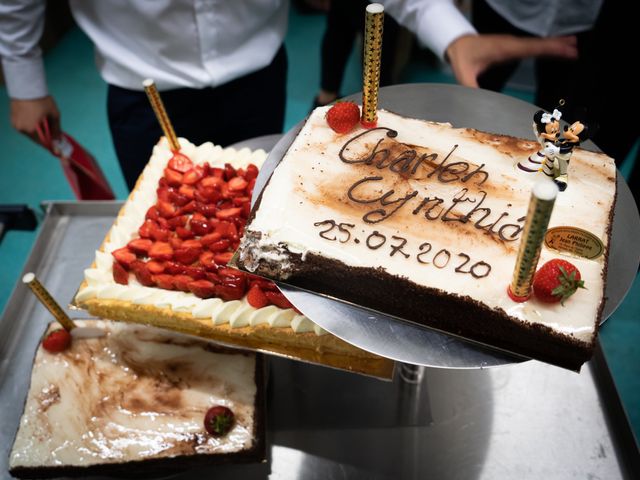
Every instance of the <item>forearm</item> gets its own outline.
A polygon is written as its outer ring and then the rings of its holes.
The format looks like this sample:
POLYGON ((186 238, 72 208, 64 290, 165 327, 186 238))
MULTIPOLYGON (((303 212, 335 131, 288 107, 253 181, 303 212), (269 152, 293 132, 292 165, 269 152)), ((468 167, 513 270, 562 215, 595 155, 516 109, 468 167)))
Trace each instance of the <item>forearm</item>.
POLYGON ((9 96, 13 99, 31 99, 42 98, 48 95, 41 52, 38 44, 43 32, 45 4, 44 0, 3 0, 0 4, 0 55, 9 96))
POLYGON ((447 47, 455 40, 465 35, 476 34, 475 29, 464 16, 455 6, 451 0, 378 0, 385 6, 386 12, 393 16, 398 22, 413 32, 418 38, 420 42, 426 46, 442 59, 445 59, 447 47))

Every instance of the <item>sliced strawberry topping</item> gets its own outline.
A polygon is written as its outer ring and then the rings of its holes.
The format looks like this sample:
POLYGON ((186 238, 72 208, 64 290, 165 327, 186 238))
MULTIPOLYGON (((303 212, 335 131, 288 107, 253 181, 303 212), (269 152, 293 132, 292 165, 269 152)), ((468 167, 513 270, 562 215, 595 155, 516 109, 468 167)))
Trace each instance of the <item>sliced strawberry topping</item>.
POLYGON ((174 276, 167 274, 158 274, 154 275, 153 279, 155 282, 157 287, 168 290, 173 290, 176 288, 174 282, 174 276))
POLYGON ((246 196, 241 196, 243 197, 234 197, 232 200, 233 205, 238 207, 242 207, 244 205, 248 203, 250 204, 250 197, 246 196))
MULTIPOLYGON (((178 209, 173 204, 168 201, 159 200, 157 204, 158 209, 161 216, 167 219, 174 217, 178 213, 178 209)), ((185 202, 185 204, 189 202, 185 202)))
POLYGON ((229 284, 219 284, 215 286, 215 294, 220 298, 225 301, 237 300, 241 299, 244 295, 244 290, 243 285, 229 284))
POLYGON ((233 208, 227 208, 223 210, 219 210, 216 214, 216 218, 220 219, 221 220, 226 220, 231 219, 237 217, 239 217, 242 210, 242 208, 240 207, 235 207, 233 208))
POLYGON ((218 253, 214 255, 214 259, 217 264, 221 265, 225 265, 230 261, 234 254, 234 252, 226 252, 222 253, 218 253))
POLYGON ((251 210, 251 206, 249 202, 246 202, 242 207, 242 212, 241 214, 242 218, 247 219, 249 218, 251 210))
POLYGON ((189 239, 194 237, 195 235, 191 230, 183 227, 176 227, 176 233, 179 238, 184 239, 189 239))
POLYGON ((195 280, 188 284, 189 289, 192 293, 200 298, 206 299, 207 298, 213 298, 216 294, 216 286, 211 282, 207 280, 195 280))
POLYGON ((179 214, 183 215, 184 214, 189 214, 195 212, 196 202, 192 200, 184 206, 179 210, 179 214))
POLYGON ((123 247, 112 252, 112 255, 115 259, 118 262, 127 269, 130 269, 132 265, 137 259, 136 255, 132 252, 127 247, 123 247))
POLYGON ((261 290, 266 291, 278 291, 276 286, 273 282, 263 279, 259 277, 253 277, 253 276, 248 279, 248 281, 251 288, 255 285, 259 286, 261 290))
POLYGON ((151 237, 150 230, 151 225, 157 224, 152 220, 146 220, 143 224, 138 230, 138 234, 139 234, 141 238, 149 238, 151 237))
POLYGON ((214 253, 206 251, 200 255, 199 260, 200 264, 208 271, 217 271, 217 265, 214 259, 214 253))
POLYGON ((228 249, 230 245, 230 241, 227 239, 222 239, 208 244, 208 249, 212 252, 216 253, 217 252, 222 252, 228 249))
POLYGON ((257 167, 255 165, 251 164, 247 166, 246 172, 244 178, 249 182, 254 179, 257 178, 259 172, 257 167))
POLYGON ((165 268, 166 273, 173 275, 185 274, 184 273, 184 266, 176 262, 172 261, 166 261, 168 262, 164 262, 165 268))
POLYGON ((212 233, 205 235, 200 238, 200 241, 203 246, 206 246, 219 240, 223 237, 222 236, 217 230, 217 225, 216 227, 216 231, 212 233))
POLYGON ((218 233, 221 237, 231 239, 238 239, 238 234, 237 227, 232 222, 224 221, 220 221, 215 227, 215 233, 218 233))
POLYGON ((280 291, 268 291, 264 293, 271 303, 280 308, 286 309, 290 308, 294 308, 293 306, 280 291))
POLYGON ((146 262, 147 268, 151 273, 155 275, 163 273, 165 270, 165 264, 161 262, 153 260, 146 262))
POLYGON ((157 241, 150 248, 148 253, 149 257, 159 260, 171 260, 173 256, 174 251, 169 243, 157 241))
POLYGON ((229 180, 228 185, 229 189, 235 191, 241 191, 245 189, 247 187, 248 183, 245 179, 240 176, 233 178, 229 180))
POLYGON ((149 224, 149 235, 153 240, 158 241, 162 241, 166 242, 170 235, 170 231, 166 228, 162 228, 158 223, 153 222, 149 224))
POLYGON ((168 220, 168 227, 174 230, 178 227, 185 227, 189 219, 188 215, 178 215, 168 220))
POLYGON ((116 283, 123 285, 127 285, 129 278, 129 274, 121 264, 114 260, 112 269, 113 271, 113 278, 116 283))
POLYGON ((128 243, 127 247, 134 253, 138 255, 142 255, 143 256, 147 254, 149 250, 153 243, 150 239, 139 238, 133 240, 128 243))
POLYGON ((178 206, 180 207, 186 205, 191 199, 188 197, 178 192, 180 191, 171 191, 169 194, 169 199, 173 204, 178 206))
POLYGON ((184 246, 174 251, 174 258, 176 261, 185 265, 189 265, 193 263, 198 260, 201 253, 202 253, 202 249, 190 248, 185 248, 184 246))
POLYGON ((209 233, 211 229, 210 223, 206 220, 200 220, 192 218, 190 222, 190 226, 192 231, 197 235, 201 236, 205 235, 209 233))
POLYGON ((196 190, 193 186, 187 185, 182 185, 179 189, 179 193, 192 200, 194 199, 194 195, 196 190))
POLYGON ((235 279, 239 279, 246 280, 247 276, 243 271, 238 270, 234 268, 226 267, 221 267, 218 272, 221 276, 228 277, 235 279))
POLYGON ((170 228, 169 221, 168 219, 161 216, 161 217, 158 218, 157 223, 160 228, 165 230, 169 230, 170 228))
POLYGON ((179 238, 181 237, 172 236, 169 239, 169 243, 174 250, 174 251, 177 249, 182 247, 183 239, 179 238))
POLYGON ((185 292, 190 292, 189 284, 195 280, 187 275, 180 274, 173 277, 173 283, 176 289, 185 292))
POLYGON ((215 204, 203 203, 198 202, 196 205, 196 211, 200 213, 206 217, 215 217, 217 210, 217 208, 215 204))
POLYGON ((153 220, 157 220, 159 217, 159 212, 155 205, 154 205, 147 210, 145 217, 147 219, 153 220))
POLYGON ((170 168, 165 168, 164 173, 164 177, 166 181, 169 186, 178 187, 182 184, 183 177, 181 173, 177 171, 170 168))
POLYGON ((224 167, 224 179, 228 181, 237 176, 237 172, 236 171, 231 164, 227 163, 226 163, 224 167))
MULTIPOLYGON (((171 159, 158 184, 157 192, 158 202, 146 212, 144 224, 139 228, 140 238, 130 242, 129 247, 114 255, 114 274, 123 282, 128 280, 128 269, 132 270, 141 284, 170 290, 174 289, 193 293, 202 298, 217 296, 225 300, 241 299, 247 291, 249 280, 253 289, 252 302, 256 305, 265 305, 272 301, 266 296, 268 292, 277 293, 273 284, 233 269, 224 267, 232 258, 237 247, 250 211, 250 194, 259 170, 253 165, 237 170, 227 163, 224 168, 213 168, 208 164, 196 165, 183 155, 177 154, 171 159)), ((275 301, 285 304, 278 295, 275 301)))
POLYGON ((206 270, 201 266, 183 266, 183 273, 195 279, 201 279, 206 278, 206 270))
POLYGON ((144 286, 152 287, 155 286, 152 273, 148 269, 145 263, 138 261, 132 265, 132 269, 136 278, 138 282, 144 286))
POLYGON ((257 309, 262 308, 266 306, 270 303, 264 292, 260 288, 257 284, 254 284, 249 290, 247 294, 247 300, 250 305, 257 309))
POLYGON ((256 182, 256 180, 254 177, 249 183, 246 190, 247 194, 251 196, 253 192, 254 187, 256 182))
POLYGON ((205 178, 201 179, 200 186, 207 188, 218 189, 225 183, 222 177, 220 177, 213 175, 215 176, 209 176, 205 178))
POLYGON ((170 160, 168 164, 169 168, 181 173, 185 173, 193 168, 193 163, 188 157, 183 154, 179 153, 174 153, 174 156, 170 160))
POLYGON ((195 185, 203 176, 202 169, 193 168, 184 173, 183 178, 183 183, 187 185, 195 185))

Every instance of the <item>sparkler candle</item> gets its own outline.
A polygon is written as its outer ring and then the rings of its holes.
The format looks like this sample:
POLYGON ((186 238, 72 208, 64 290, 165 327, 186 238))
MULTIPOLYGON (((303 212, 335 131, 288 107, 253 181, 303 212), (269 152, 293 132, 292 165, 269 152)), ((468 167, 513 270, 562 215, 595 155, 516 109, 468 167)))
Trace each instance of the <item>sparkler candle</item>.
POLYGON ((524 226, 511 284, 508 288, 509 297, 516 302, 524 302, 530 298, 533 280, 547 228, 557 195, 559 191, 558 187, 550 180, 543 180, 534 185, 524 226))
POLYGON ((381 61, 381 54, 384 14, 384 7, 380 4, 374 3, 367 6, 365 20, 363 64, 363 93, 361 123, 364 128, 374 128, 377 123, 377 114, 381 61))
POLYGON ((180 146, 174 130, 166 111, 154 81, 150 79, 143 80, 144 89, 147 95, 155 114, 170 145, 171 150, 175 153, 180 150, 180 146))
POLYGON ((29 287, 44 306, 46 307, 65 330, 70 331, 76 327, 75 323, 72 321, 41 283, 38 280, 33 273, 28 273, 23 276, 22 281, 29 287))

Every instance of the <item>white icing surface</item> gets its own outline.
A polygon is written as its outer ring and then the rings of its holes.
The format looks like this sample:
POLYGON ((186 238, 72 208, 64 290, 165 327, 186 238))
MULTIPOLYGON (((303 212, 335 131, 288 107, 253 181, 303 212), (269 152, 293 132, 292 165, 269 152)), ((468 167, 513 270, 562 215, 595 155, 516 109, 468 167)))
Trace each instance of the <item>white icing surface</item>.
MULTIPOLYGON (((408 278, 418 284, 473 298, 492 308, 503 309, 516 321, 541 323, 556 331, 590 343, 593 338, 604 289, 603 277, 605 256, 592 260, 575 257, 569 258, 580 270, 587 289, 581 289, 563 305, 545 304, 533 299, 522 305, 511 301, 505 292, 513 274, 519 241, 504 242, 473 226, 485 214, 478 210, 468 222, 442 221, 443 211, 452 206, 450 219, 462 217, 481 203, 483 190, 488 194, 480 207, 492 209, 480 225, 496 224, 495 231, 505 224, 523 225, 516 220, 526 214, 533 185, 545 175, 538 173, 526 173, 516 168, 516 164, 538 150, 538 142, 514 139, 501 143, 498 137, 436 123, 404 118, 385 111, 378 111, 378 126, 398 131, 397 141, 403 144, 387 158, 386 168, 342 161, 338 155, 345 142, 366 131, 359 127, 345 135, 336 134, 325 123, 326 107, 315 110, 270 179, 257 214, 246 230, 262 235, 256 249, 245 237, 241 250, 243 261, 252 257, 252 263, 273 258, 274 250, 284 243, 289 251, 305 255, 310 252, 358 267, 384 267, 388 273, 408 278), (437 160, 422 163, 413 175, 394 173, 387 166, 391 161, 414 146, 424 147, 420 152, 437 153, 437 160), (484 163, 482 170, 488 173, 487 180, 478 186, 484 175, 478 174, 464 182, 449 171, 441 180, 455 179, 451 183, 437 180, 442 170, 435 169, 456 146, 445 163, 464 162, 470 164, 469 173, 484 163), (419 192, 390 217, 378 223, 364 223, 363 216, 375 209, 393 210, 400 202, 383 205, 377 199, 390 190, 394 190, 388 201, 401 199, 414 190, 419 192), (480 260, 491 265, 490 274, 482 279, 455 271, 457 266, 466 271, 480 260), (356 181, 368 176, 385 178, 360 185, 351 194, 370 203, 356 203, 346 194, 356 181), (411 213, 425 197, 444 199, 441 206, 431 202, 416 214, 411 213), (366 248, 366 239, 376 245, 374 230, 386 237, 384 245, 377 249, 366 248), (354 225, 344 227, 350 235, 326 224, 313 225, 327 220, 354 225), (402 241, 391 236, 407 239, 404 249, 409 258, 389 248, 402 241), (452 199, 466 187, 465 200, 453 206, 452 199), (425 212, 430 205, 435 219, 425 219, 425 212), (462 268, 465 256, 471 257, 462 268), (448 263, 445 249, 451 254, 448 263)), ((549 226, 573 226, 589 231, 602 240, 607 248, 607 230, 615 193, 616 170, 613 160, 605 155, 576 149, 571 160, 568 189, 558 195, 549 226)), ((393 142, 383 130, 375 130, 351 143, 342 155, 346 159, 357 160, 372 152, 378 140, 384 139, 381 149, 393 142)), ((553 258, 568 256, 543 247, 539 265, 553 258)), ((484 273, 487 268, 480 265, 473 271, 484 273)), ((515 231, 515 226, 504 230, 505 235, 515 231)), ((376 163, 383 155, 378 153, 376 163)))
MULTIPOLYGON (((143 172, 143 178, 123 208, 120 215, 109 232, 108 239, 103 246, 105 251, 96 251, 95 267, 84 270, 87 286, 79 291, 76 297, 77 303, 93 298, 123 300, 142 305, 152 305, 158 307, 170 307, 173 311, 189 313, 199 318, 211 318, 215 325, 228 324, 233 328, 237 328, 251 324, 249 317, 263 318, 264 314, 249 305, 246 300, 229 302, 203 300, 190 293, 171 291, 141 286, 131 274, 127 287, 114 282, 112 269, 113 259, 111 252, 124 246, 138 236, 138 229, 144 221, 147 210, 157 202, 156 190, 159 181, 172 154, 164 137, 160 143, 155 146, 150 160, 143 172), (242 309, 236 315, 235 309, 242 309)), ((250 163, 260 168, 266 159, 266 153, 262 150, 251 151, 247 148, 239 150, 228 148, 224 149, 209 142, 197 147, 180 137, 181 151, 196 164, 208 163, 213 167, 223 167, 225 163, 229 163, 235 168, 246 168, 250 163)), ((271 321, 263 322, 272 327, 284 328, 289 327, 298 332, 314 331, 318 336, 328 333, 319 327, 301 330, 292 325, 290 320, 296 313, 292 310, 277 309, 275 313, 270 309, 268 314, 277 317, 271 321)))
POLYGON ((151 327, 98 321, 80 321, 79 326, 96 327, 109 333, 103 338, 74 339, 71 348, 60 354, 50 354, 40 347, 36 355, 27 401, 10 458, 10 467, 80 466, 196 454, 222 454, 242 451, 254 445, 255 398, 257 391, 255 380, 255 355, 239 353, 219 353, 208 351, 206 342, 151 327), (225 405, 235 413, 236 424, 225 437, 212 437, 203 429, 204 414, 213 405, 225 405))

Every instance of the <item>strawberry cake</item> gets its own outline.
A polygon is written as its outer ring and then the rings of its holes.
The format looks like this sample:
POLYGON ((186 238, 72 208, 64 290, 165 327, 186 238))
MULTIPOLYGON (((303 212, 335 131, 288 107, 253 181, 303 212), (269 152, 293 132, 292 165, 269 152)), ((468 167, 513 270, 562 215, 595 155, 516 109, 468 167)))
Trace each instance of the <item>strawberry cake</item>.
POLYGON ((347 133, 333 130, 328 123, 328 106, 314 110, 272 175, 247 223, 239 251, 238 266, 246 271, 345 300, 490 346, 576 370, 591 356, 603 309, 609 245, 616 193, 616 168, 613 160, 605 155, 576 148, 571 159, 569 186, 557 198, 539 263, 561 258, 573 265, 565 277, 558 274, 556 286, 568 283, 572 296, 559 295, 547 300, 540 294, 523 303, 514 302, 506 293, 513 274, 520 240, 533 185, 545 175, 523 171, 516 166, 540 149, 535 139, 517 138, 404 117, 379 110, 377 128, 365 130, 359 124, 347 133))
POLYGON ((264 389, 261 356, 212 346, 210 342, 146 326, 100 321, 78 321, 74 332, 97 330, 104 335, 91 338, 74 338, 64 349, 46 337, 35 356, 29 390, 9 461, 11 475, 20 478, 43 478, 67 476, 112 475, 164 475, 191 467, 231 462, 262 461, 265 457, 264 389))
POLYGON ((251 196, 258 172, 266 157, 265 151, 223 149, 210 143, 196 146, 181 138, 181 154, 174 156, 163 138, 155 147, 149 162, 96 255, 93 265, 85 271, 85 279, 75 298, 76 305, 102 318, 149 324, 248 348, 271 352, 294 358, 384 377, 392 375, 392 362, 361 350, 327 333, 295 309, 272 282, 226 267, 237 247, 250 211, 251 196))

